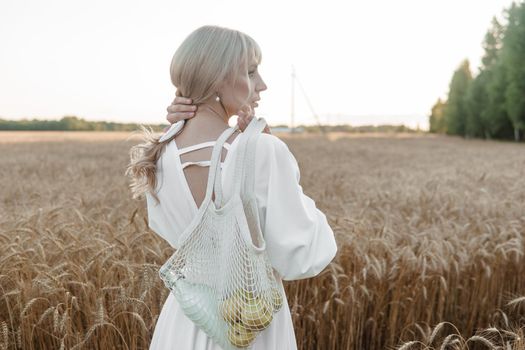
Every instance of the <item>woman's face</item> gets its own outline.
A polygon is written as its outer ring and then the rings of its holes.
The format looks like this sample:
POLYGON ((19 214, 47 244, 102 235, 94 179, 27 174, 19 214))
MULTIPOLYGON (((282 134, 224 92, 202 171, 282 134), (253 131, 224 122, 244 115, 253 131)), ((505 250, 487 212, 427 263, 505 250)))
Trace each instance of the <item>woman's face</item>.
POLYGON ((228 83, 221 96, 221 100, 226 109, 228 116, 235 115, 244 105, 250 105, 253 109, 259 105, 255 102, 260 100, 260 91, 265 91, 267 87, 258 71, 258 66, 254 57, 252 56, 251 60, 247 63, 242 64, 235 85, 231 82, 228 83))

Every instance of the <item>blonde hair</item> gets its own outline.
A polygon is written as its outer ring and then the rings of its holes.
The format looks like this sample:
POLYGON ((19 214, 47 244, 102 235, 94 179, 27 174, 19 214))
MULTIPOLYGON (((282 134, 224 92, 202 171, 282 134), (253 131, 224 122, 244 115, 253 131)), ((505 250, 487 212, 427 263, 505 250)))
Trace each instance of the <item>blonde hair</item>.
MULTIPOLYGON (((207 100, 218 92, 219 85, 226 81, 230 81, 235 85, 242 64, 248 64, 251 55, 255 56, 256 62, 260 64, 262 57, 260 48, 253 38, 239 31, 223 27, 207 25, 195 30, 183 41, 173 56, 170 67, 170 75, 172 83, 177 88, 177 96, 191 98, 193 104, 198 105, 207 100)), ((155 192, 157 186, 156 175, 157 161, 162 153, 166 144, 172 140, 176 135, 159 143, 160 135, 156 136, 152 131, 140 125, 143 135, 144 143, 133 146, 130 151, 130 162, 125 172, 131 179, 131 189, 134 199, 141 197, 145 192, 149 191, 159 204, 159 199, 155 192)))

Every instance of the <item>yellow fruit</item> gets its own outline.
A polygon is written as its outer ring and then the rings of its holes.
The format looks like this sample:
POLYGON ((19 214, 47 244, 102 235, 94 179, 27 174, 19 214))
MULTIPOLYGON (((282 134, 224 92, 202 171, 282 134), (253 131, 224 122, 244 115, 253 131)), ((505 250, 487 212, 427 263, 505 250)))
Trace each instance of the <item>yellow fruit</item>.
POLYGON ((273 314, 271 306, 266 303, 262 298, 256 297, 256 298, 243 305, 241 316, 241 321, 244 327, 251 330, 256 330, 260 331, 268 327, 271 322, 273 318, 273 314))
POLYGON ((248 347, 255 338, 257 336, 258 332, 251 331, 245 328, 239 323, 235 323, 229 328, 228 333, 228 338, 231 343, 235 346, 243 348, 248 347))
POLYGON ((251 300, 255 299, 255 296, 253 291, 249 291, 241 289, 240 289, 236 291, 240 293, 244 296, 244 298, 245 302, 249 302, 251 300))
POLYGON ((272 294, 274 307, 274 311, 276 311, 280 309, 283 303, 283 299, 279 290, 275 288, 272 288, 272 294))
POLYGON ((221 302, 220 307, 220 313, 224 320, 232 324, 241 320, 242 302, 241 294, 239 292, 235 292, 232 296, 221 302))

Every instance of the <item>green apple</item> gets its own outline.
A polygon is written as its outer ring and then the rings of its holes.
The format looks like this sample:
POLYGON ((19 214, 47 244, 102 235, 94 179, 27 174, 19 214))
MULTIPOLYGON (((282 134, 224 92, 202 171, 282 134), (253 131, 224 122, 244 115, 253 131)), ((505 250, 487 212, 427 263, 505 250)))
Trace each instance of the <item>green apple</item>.
POLYGON ((246 304, 244 304, 242 309, 241 316, 241 322, 245 328, 259 331, 264 329, 268 327, 272 320, 273 316, 272 307, 266 302, 261 298, 257 297, 251 300, 246 304))
POLYGON ((240 320, 241 306, 239 297, 234 296, 227 299, 220 303, 220 311, 221 315, 226 322, 232 323, 239 322, 240 320))
POLYGON ((247 329, 243 327, 241 323, 234 323, 228 330, 228 339, 234 346, 242 348, 248 347, 250 344, 256 337, 258 333, 247 329))
POLYGON ((274 311, 278 311, 281 307, 283 303, 283 297, 281 296, 281 292, 276 288, 272 288, 272 294, 274 307, 274 311))
POLYGON ((232 295, 221 302, 220 307, 220 312, 223 319, 231 324, 236 322, 240 322, 243 300, 243 296, 242 298, 243 293, 241 288, 238 288, 232 295))

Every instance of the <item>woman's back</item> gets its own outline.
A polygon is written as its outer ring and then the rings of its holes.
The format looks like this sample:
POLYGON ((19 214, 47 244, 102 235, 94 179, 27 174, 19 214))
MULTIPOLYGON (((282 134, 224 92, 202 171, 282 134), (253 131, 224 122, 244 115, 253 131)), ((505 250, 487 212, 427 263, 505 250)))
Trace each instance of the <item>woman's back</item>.
MULTIPOLYGON (((222 123, 199 123, 197 119, 193 119, 180 128, 181 130, 166 147, 157 162, 157 193, 160 201, 158 205, 150 193, 146 194, 148 206, 149 226, 175 248, 183 230, 187 227, 200 207, 205 196, 212 151, 218 137, 227 127, 222 123)), ((224 142, 221 158, 221 182, 224 194, 224 201, 227 201, 233 188, 233 182, 234 166, 237 154, 236 152, 240 131, 236 131, 224 142)), ((257 150, 259 154, 257 158, 262 160, 269 147, 263 144, 269 144, 267 139, 266 143, 259 140, 257 150)), ((212 195, 212 200, 216 199, 212 195)))
MULTIPOLYGON (((207 120, 203 122, 202 119, 193 119, 187 121, 181 132, 174 138, 178 151, 180 161, 186 182, 190 190, 195 203, 196 207, 200 207, 205 195, 211 156, 214 144, 218 137, 227 127, 222 121, 216 122, 211 122, 207 120)), ((221 163, 224 163, 227 156, 228 150, 241 131, 237 131, 226 140, 221 156, 221 163)))

